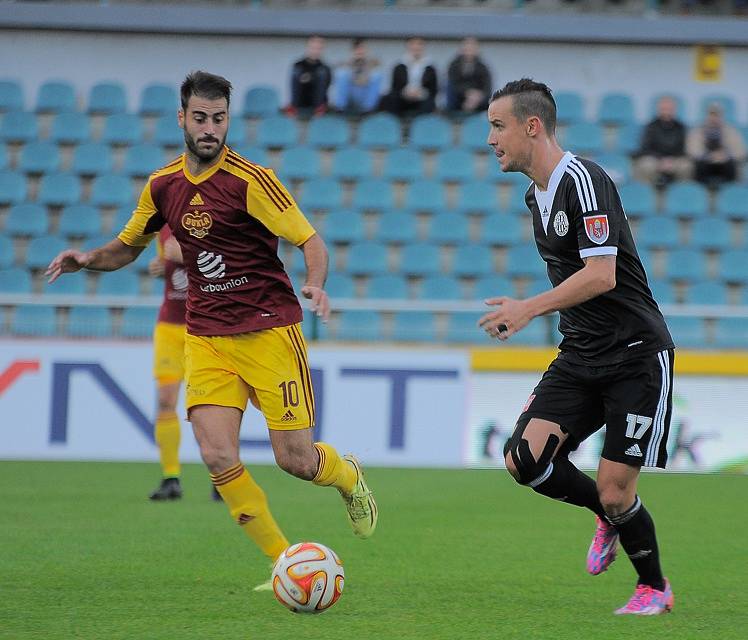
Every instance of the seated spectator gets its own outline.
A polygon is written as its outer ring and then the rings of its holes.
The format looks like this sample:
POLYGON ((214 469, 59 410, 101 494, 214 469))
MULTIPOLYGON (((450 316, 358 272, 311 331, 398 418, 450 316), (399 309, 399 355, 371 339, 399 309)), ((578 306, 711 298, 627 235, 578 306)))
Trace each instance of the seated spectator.
POLYGON ((335 106, 337 110, 350 114, 363 114, 371 112, 377 108, 380 97, 380 89, 382 78, 381 72, 377 70, 379 66, 379 61, 369 56, 365 40, 358 38, 353 40, 351 58, 340 66, 335 73, 335 106))
POLYGON ((687 146, 689 156, 693 159, 695 168, 695 179, 710 187, 716 188, 725 182, 731 182, 737 179, 740 165, 746 158, 746 149, 745 144, 739 131, 724 121, 722 107, 717 103, 713 103, 708 107, 706 119, 703 125, 692 130, 688 135, 687 146))
POLYGON ((634 164, 634 175, 637 180, 650 183, 657 187, 663 187, 674 180, 689 180, 692 173, 692 163, 686 152, 686 141, 687 131, 685 125, 676 118, 676 104, 672 97, 664 96, 657 102, 657 115, 645 128, 642 136, 641 145, 634 164))
POLYGON ((328 98, 327 94, 331 81, 332 75, 330 67, 321 60, 325 44, 324 39, 318 36, 313 36, 308 39, 305 56, 293 65, 291 77, 291 103, 286 111, 290 116, 299 113, 320 115, 326 112, 328 107, 328 98))
POLYGON ((393 68, 392 75, 390 93, 384 97, 382 104, 383 108, 396 115, 416 115, 433 112, 435 108, 435 102, 438 86, 436 69, 425 56, 425 44, 423 39, 419 37, 410 37, 406 42, 407 52, 402 61, 393 68))
POLYGON ((492 83, 490 71, 479 55, 479 48, 478 41, 472 37, 468 37, 463 40, 460 53, 453 59, 448 69, 447 106, 448 110, 468 114, 485 110, 488 106, 488 101, 492 88, 492 83))

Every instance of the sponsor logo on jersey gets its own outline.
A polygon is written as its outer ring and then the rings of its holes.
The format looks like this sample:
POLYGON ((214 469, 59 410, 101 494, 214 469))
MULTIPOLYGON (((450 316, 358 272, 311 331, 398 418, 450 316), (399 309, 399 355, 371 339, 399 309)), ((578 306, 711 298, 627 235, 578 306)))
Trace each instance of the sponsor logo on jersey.
POLYGON ((209 230, 212 226, 212 218, 208 212, 201 212, 197 210, 194 210, 183 215, 181 222, 182 226, 194 237, 201 239, 208 235, 209 230))
POLYGON ((196 192, 192 199, 190 201, 189 205, 192 206, 204 206, 204 202, 199 192, 196 192))
POLYGON ((219 254, 217 255, 212 252, 203 251, 198 255, 197 264, 199 270, 202 275, 210 279, 221 278, 225 277, 226 266, 223 262, 223 256, 219 254))
POLYGON ((178 291, 183 291, 187 289, 188 285, 187 274, 184 268, 176 268, 172 274, 171 278, 171 282, 174 289, 178 291))
POLYGON ((626 448, 625 454, 631 456, 638 457, 642 457, 643 455, 641 450, 638 444, 634 444, 627 449, 626 448))
POLYGON ((557 212, 554 218, 553 226, 555 231, 558 236, 565 236, 569 229, 569 221, 567 216, 565 212, 562 210, 557 212))
POLYGON ((584 225, 586 234, 589 239, 596 244, 601 245, 605 243, 609 236, 609 229, 607 216, 605 213, 593 216, 588 216, 584 217, 584 225))

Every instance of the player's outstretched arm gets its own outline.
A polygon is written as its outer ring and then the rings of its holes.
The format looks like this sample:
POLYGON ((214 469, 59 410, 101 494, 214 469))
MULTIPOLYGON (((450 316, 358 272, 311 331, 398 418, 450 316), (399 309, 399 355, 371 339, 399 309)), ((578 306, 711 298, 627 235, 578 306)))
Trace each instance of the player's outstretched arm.
POLYGON ((328 320, 330 312, 329 298, 323 288, 327 277, 328 269, 328 253, 324 242, 319 235, 315 234, 299 247, 303 250, 307 272, 305 283, 301 290, 302 295, 311 301, 311 310, 324 320, 328 320))
POLYGON ((114 271, 134 261, 145 248, 129 246, 116 238, 104 246, 85 252, 69 249, 62 252, 51 262, 45 273, 49 278, 48 282, 53 283, 61 274, 76 272, 84 268, 99 271, 114 271))

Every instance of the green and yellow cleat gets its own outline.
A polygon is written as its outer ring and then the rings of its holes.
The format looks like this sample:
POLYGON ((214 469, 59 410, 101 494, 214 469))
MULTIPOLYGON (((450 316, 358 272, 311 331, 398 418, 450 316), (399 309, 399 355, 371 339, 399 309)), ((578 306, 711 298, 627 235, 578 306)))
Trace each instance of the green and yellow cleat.
POLYGON ((348 513, 348 517, 355 535, 361 538, 369 538, 375 531, 378 518, 377 506, 372 494, 365 481, 361 467, 354 455, 343 455, 343 459, 353 466, 357 475, 357 481, 351 494, 347 495, 341 492, 348 513))

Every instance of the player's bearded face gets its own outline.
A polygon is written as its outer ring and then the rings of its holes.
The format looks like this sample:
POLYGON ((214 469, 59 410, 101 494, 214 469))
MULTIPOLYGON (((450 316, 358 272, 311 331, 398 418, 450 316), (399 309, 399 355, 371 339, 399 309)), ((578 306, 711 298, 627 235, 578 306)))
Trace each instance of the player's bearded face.
POLYGON ((217 157, 221 152, 225 144, 229 123, 227 104, 225 99, 211 100, 192 95, 189 101, 186 112, 180 115, 180 123, 183 127, 185 143, 190 153, 202 162, 209 162, 217 157))

